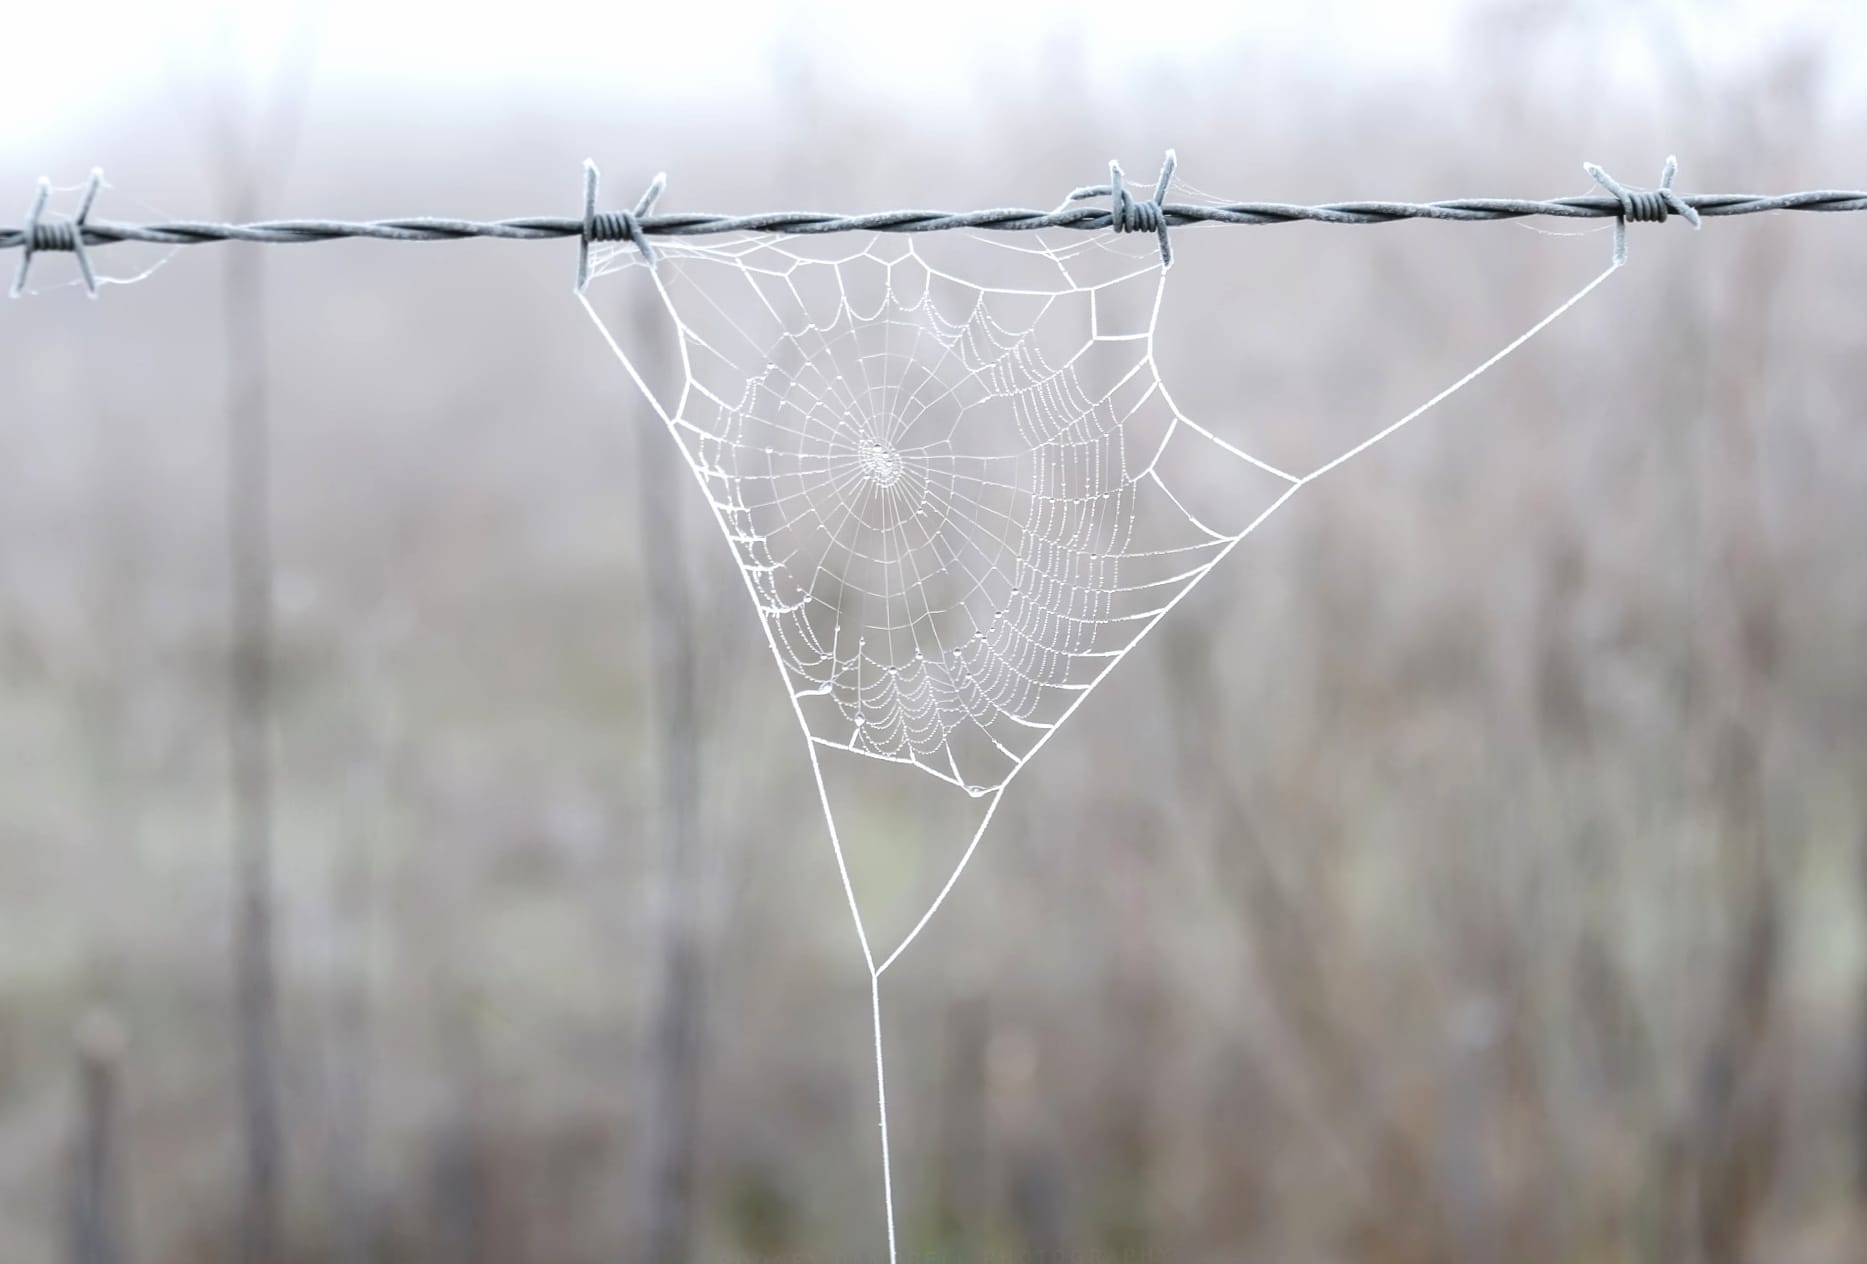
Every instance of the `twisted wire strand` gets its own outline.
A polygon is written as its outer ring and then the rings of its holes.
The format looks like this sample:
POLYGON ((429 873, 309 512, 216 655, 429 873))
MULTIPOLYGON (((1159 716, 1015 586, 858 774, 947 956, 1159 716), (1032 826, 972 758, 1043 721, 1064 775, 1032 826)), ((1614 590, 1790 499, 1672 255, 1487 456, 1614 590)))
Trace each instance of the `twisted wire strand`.
MULTIPOLYGON (((551 240, 582 237, 585 222, 578 216, 539 216, 486 221, 423 217, 360 221, 302 219, 249 222, 177 221, 139 224, 91 218, 80 235, 86 247, 130 242, 182 246, 228 241, 294 244, 350 239, 409 241, 453 241, 466 239, 551 240)), ((910 209, 853 214, 788 210, 741 215, 675 212, 637 216, 638 231, 649 237, 680 237, 755 232, 809 235, 854 232, 1108 230, 1116 220, 1108 207, 1075 206, 1051 211, 999 208, 962 212, 910 209)), ((1306 205, 1265 202, 1239 202, 1216 205, 1160 204, 1161 222, 1170 228, 1204 224, 1268 225, 1301 222, 1368 225, 1417 220, 1484 222, 1542 216, 1566 218, 1619 218, 1623 207, 1617 198, 1594 195, 1545 200, 1477 198, 1420 203, 1361 201, 1306 205)), ((1819 190, 1776 195, 1736 194, 1680 195, 1681 203, 1707 218, 1778 211, 1867 212, 1867 191, 1819 190)), ((0 249, 20 248, 28 237, 23 227, 0 228, 0 249)), ((58 248, 42 241, 38 249, 58 248)))
POLYGON ((1056 209, 993 208, 970 211, 905 209, 853 214, 785 210, 733 216, 701 212, 653 213, 667 177, 658 175, 631 210, 598 211, 596 168, 586 162, 581 216, 537 216, 488 221, 427 217, 358 221, 294 219, 235 224, 212 220, 138 224, 89 218, 102 176, 94 170, 74 218, 49 222, 42 219, 49 187, 41 180, 23 227, 0 227, 0 250, 23 250, 13 292, 21 293, 35 252, 74 252, 87 290, 95 297, 97 285, 88 249, 128 242, 180 247, 230 241, 294 244, 351 239, 415 241, 579 239, 578 289, 588 281, 591 243, 631 241, 652 266, 650 239, 749 233, 809 235, 855 232, 919 233, 955 230, 1155 232, 1164 266, 1172 263, 1169 229, 1200 224, 1267 225, 1303 222, 1361 226, 1415 220, 1469 223, 1534 217, 1615 218, 1614 261, 1624 263, 1628 222, 1662 222, 1675 213, 1698 227, 1701 218, 1792 211, 1833 213, 1867 211, 1867 190, 1820 190, 1783 194, 1679 194, 1671 188, 1677 161, 1669 157, 1658 189, 1629 189, 1591 162, 1584 168, 1608 194, 1549 199, 1467 198, 1429 202, 1353 201, 1310 205, 1246 201, 1209 205, 1164 202, 1176 161, 1170 149, 1150 199, 1131 195, 1117 163, 1111 162, 1109 183, 1077 189, 1056 209), (1083 199, 1109 197, 1107 206, 1086 205, 1083 199))

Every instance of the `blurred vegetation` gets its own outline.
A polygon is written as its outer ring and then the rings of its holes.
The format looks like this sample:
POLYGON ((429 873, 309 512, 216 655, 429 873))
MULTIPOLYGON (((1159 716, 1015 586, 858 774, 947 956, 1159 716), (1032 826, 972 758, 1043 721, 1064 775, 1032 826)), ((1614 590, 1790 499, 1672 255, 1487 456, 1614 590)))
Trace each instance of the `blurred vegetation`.
MULTIPOLYGON (((1402 437, 1304 492, 1127 661, 1013 789, 979 859, 884 990, 903 1258, 1242 1261, 1834 1261, 1867 1257, 1867 426, 1867 243, 1857 216, 1634 227, 1631 267, 1576 313, 1402 437)), ((696 496, 654 501, 681 520, 673 576, 644 531, 643 489, 680 478, 677 454, 636 442, 649 418, 570 296, 571 246, 357 244, 270 255, 275 907, 286 1181, 279 1264, 632 1260, 665 890, 666 646, 651 639, 670 582, 685 582, 698 791, 687 876, 704 1010, 694 1021, 693 1258, 729 1262, 877 1259, 881 1237, 867 990, 797 735, 739 583, 696 496)), ((221 271, 233 247, 206 247, 90 308, 68 289, 0 312, 0 1260, 203 1264, 235 1257, 243 1183, 230 933, 235 892, 228 795, 221 271)), ((1684 190, 1858 185, 1867 118, 1828 89, 1822 40, 1756 48, 1734 64, 1689 65, 1664 24, 1517 3, 1476 13, 1459 63, 1437 77, 1345 79, 1215 48, 1201 73, 1139 74, 1113 101, 1077 88, 1071 48, 945 115, 877 117, 796 49, 779 109, 642 123, 607 97, 431 102, 310 96, 290 183, 256 190, 257 214, 519 213, 559 186, 571 207, 585 145, 620 191, 667 165, 677 207, 1046 204, 1119 152, 1139 171, 1169 142, 1203 189, 1293 199, 1586 192, 1582 157, 1639 184, 1676 148, 1684 190), (1636 83, 1596 81, 1610 43, 1655 67, 1636 83)), ((1162 321, 1162 370, 1182 407, 1239 440, 1325 456, 1416 404, 1551 308, 1607 260, 1606 233, 1419 225, 1184 231, 1162 321)), ((164 101, 123 100, 65 151, 168 154, 164 101)), ((936 881, 952 864, 946 838, 878 801, 868 845, 936 881)), ((128 195, 207 215, 186 178, 137 182, 100 154, 128 195)))

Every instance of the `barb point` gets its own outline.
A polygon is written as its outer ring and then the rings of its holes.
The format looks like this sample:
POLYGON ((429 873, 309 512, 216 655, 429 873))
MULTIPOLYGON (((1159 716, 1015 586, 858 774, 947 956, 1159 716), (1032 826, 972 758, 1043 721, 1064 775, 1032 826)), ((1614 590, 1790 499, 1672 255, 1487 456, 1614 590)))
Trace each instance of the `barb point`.
POLYGON ((1157 233, 1163 269, 1172 265, 1172 253, 1163 201, 1170 185, 1177 160, 1175 151, 1168 149, 1152 197, 1146 200, 1138 200, 1129 192, 1118 159, 1109 162, 1110 179, 1106 185, 1080 187, 1072 192, 1067 201, 1104 196, 1111 198, 1110 227, 1117 233, 1136 231, 1151 231, 1157 233))
POLYGON ((94 299, 98 296, 98 281, 86 250, 85 227, 90 212, 103 183, 102 168, 93 168, 85 185, 77 211, 70 222, 48 224, 42 219, 51 190, 49 178, 43 177, 39 180, 22 232, 20 264, 9 292, 10 297, 17 298, 24 294, 33 258, 39 251, 66 251, 74 254, 88 296, 94 299))
POLYGON ((1669 155, 1664 166, 1659 187, 1650 190, 1630 189, 1593 162, 1584 162, 1584 170, 1620 204, 1614 232, 1613 265, 1619 267, 1627 260, 1626 227, 1628 221, 1662 223, 1676 213, 1697 229, 1701 224, 1699 212, 1678 195, 1672 188, 1678 165, 1676 157, 1669 155))
POLYGON ((594 160, 586 159, 583 164, 584 182, 584 194, 581 232, 579 246, 575 290, 580 294, 586 289, 589 277, 589 250, 593 232, 600 176, 594 160))
POLYGON ((650 214, 667 183, 666 172, 658 173, 641 196, 633 210, 597 212, 598 174, 594 161, 586 159, 584 166, 584 200, 581 226, 576 291, 582 293, 590 280, 589 249, 592 242, 627 240, 633 242, 651 268, 656 261, 640 219, 650 214))

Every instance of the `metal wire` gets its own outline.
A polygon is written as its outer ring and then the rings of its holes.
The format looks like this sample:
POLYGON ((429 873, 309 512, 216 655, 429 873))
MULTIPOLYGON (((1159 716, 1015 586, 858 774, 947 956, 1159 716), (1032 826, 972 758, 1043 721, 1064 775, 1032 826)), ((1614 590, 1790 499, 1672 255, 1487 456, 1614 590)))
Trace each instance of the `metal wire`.
MULTIPOLYGON (((853 232, 916 233, 956 230, 1027 231, 1059 229, 1159 232, 1164 261, 1170 261, 1167 230, 1200 224, 1267 225, 1301 222, 1370 225, 1421 219, 1454 222, 1484 222, 1532 217, 1617 218, 1617 258, 1624 257, 1625 223, 1662 221, 1671 213, 1692 220, 1778 211, 1867 212, 1867 190, 1818 190, 1784 194, 1677 194, 1670 189, 1670 171, 1658 190, 1629 190, 1591 164, 1586 167, 1611 194, 1544 199, 1466 198, 1429 202, 1355 201, 1309 205, 1248 201, 1208 205, 1160 201, 1173 161, 1171 151, 1154 199, 1130 196, 1112 164, 1112 183, 1078 190, 1056 209, 995 208, 969 211, 905 209, 852 214, 810 211, 780 211, 733 215, 696 212, 646 213, 665 178, 660 176, 634 211, 595 212, 594 167, 586 167, 586 213, 572 216, 539 216, 487 221, 423 217, 358 222, 321 219, 274 220, 240 224, 201 220, 135 224, 79 216, 71 222, 42 223, 44 181, 24 226, 0 228, 0 248, 25 250, 15 292, 19 292, 34 252, 77 251, 94 293, 84 249, 128 242, 184 247, 226 241, 295 244, 351 239, 414 241, 579 239, 585 253, 592 242, 630 240, 647 250, 647 239, 755 232, 809 235, 853 232), (1081 198, 1110 196, 1111 205, 1088 205, 1081 198)), ((86 194, 85 212, 95 192, 95 174, 86 194)))

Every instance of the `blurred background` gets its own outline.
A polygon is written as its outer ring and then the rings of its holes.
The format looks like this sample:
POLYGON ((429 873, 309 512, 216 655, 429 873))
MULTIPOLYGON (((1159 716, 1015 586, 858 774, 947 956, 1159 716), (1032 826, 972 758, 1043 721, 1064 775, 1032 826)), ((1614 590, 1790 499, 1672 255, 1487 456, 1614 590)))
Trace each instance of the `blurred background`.
MULTIPOLYGON (((571 295, 573 243, 194 248, 88 304, 61 254, 35 263, 36 296, 0 306, 0 1260, 100 1264, 878 1260, 883 1255, 867 987, 794 722, 730 560, 670 445, 571 295)), ((884 983, 898 1220, 905 1260, 1464 1261, 1867 1260, 1867 232, 1863 216, 1773 215, 1632 229, 1632 264, 1574 313, 1427 419, 1300 495, 1169 618, 1018 780, 953 900, 884 983)), ((490 8, 332 2, 194 14, 127 4, 9 14, 0 180, 22 213, 41 172, 66 186, 106 169, 98 218, 576 214, 582 158, 599 160, 613 206, 668 169, 663 210, 1051 205, 1118 155, 1138 181, 1175 145, 1184 178, 1217 195, 1294 201, 1589 193, 1584 158, 1645 186, 1676 151, 1686 192, 1867 186, 1867 22, 1847 3, 1336 2, 1139 13, 1118 3, 490 8)), ((1182 408, 1228 434, 1342 449, 1461 375, 1606 265, 1605 222, 1181 230, 1161 328, 1161 369, 1182 408)), ((862 845, 945 874, 916 812, 876 799, 862 845)), ((655 311, 615 289, 617 336, 653 338, 655 311)), ((163 259, 113 247, 96 261, 119 276, 163 259)))

